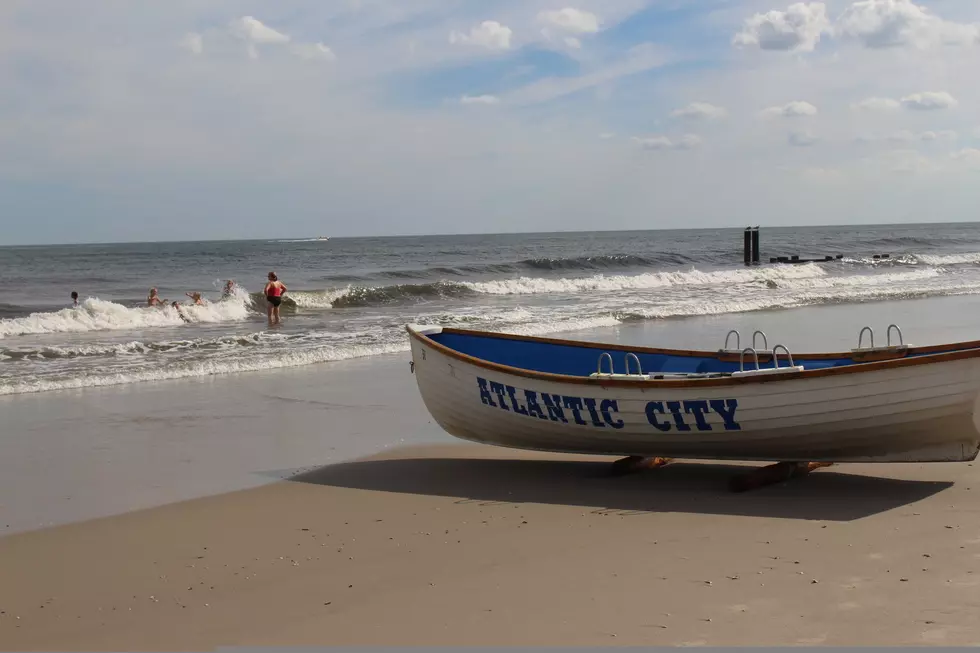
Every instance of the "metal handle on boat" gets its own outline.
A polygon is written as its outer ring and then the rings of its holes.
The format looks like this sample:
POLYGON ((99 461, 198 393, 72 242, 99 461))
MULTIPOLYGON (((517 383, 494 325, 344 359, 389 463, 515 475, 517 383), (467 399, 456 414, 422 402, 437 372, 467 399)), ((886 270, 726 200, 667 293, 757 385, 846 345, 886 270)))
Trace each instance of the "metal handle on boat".
POLYGON ((781 349, 786 352, 788 359, 790 367, 795 367, 794 362, 791 353, 787 347, 781 344, 778 344, 773 346, 772 352, 773 356, 774 368, 778 369, 778 361, 777 350, 781 349))
POLYGON ((753 348, 746 348, 741 351, 740 356, 740 371, 744 371, 744 357, 746 352, 750 352, 754 355, 755 359, 756 369, 760 369, 759 359, 757 351, 753 348))
POLYGON ((724 345, 724 351, 729 351, 729 347, 728 347, 730 336, 735 333, 736 337, 736 349, 740 349, 740 335, 738 331, 733 329, 733 330, 729 331, 726 337, 724 345))
POLYGON ((866 330, 870 333, 870 347, 874 349, 874 334, 873 329, 869 326, 864 326, 859 334, 859 339, 857 349, 861 349, 861 347, 863 340, 863 335, 866 330))
POLYGON ((612 356, 607 352, 603 352, 599 357, 598 361, 597 372, 598 375, 602 375, 601 363, 604 358, 608 358, 610 367, 609 375, 612 375, 614 372, 614 366, 612 356))
POLYGON ((753 334, 752 348, 755 349, 756 345, 756 335, 762 335, 764 341, 763 344, 763 351, 768 350, 768 343, 766 334, 760 330, 756 330, 753 334))
POLYGON ((642 370, 639 358, 636 354, 631 352, 626 354, 625 358, 626 370, 626 374, 629 375, 630 373, 630 367, 629 362, 631 358, 636 361, 637 369, 637 374, 642 376, 642 370))
POLYGON ((894 324, 890 324, 888 328, 887 335, 887 345, 891 348, 891 331, 893 328, 898 331, 899 339, 899 346, 905 345, 900 327, 894 324))

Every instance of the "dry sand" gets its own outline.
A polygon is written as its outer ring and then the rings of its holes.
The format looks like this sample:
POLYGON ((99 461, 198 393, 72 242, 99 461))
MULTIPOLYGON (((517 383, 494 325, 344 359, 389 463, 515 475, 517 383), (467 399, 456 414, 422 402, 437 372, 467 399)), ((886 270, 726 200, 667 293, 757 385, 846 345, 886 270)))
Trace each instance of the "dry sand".
POLYGON ((980 503, 972 465, 841 466, 747 494, 728 494, 725 483, 738 466, 685 463, 621 478, 605 477, 608 461, 461 445, 411 448, 368 459, 326 467, 287 482, 0 538, 0 643, 4 649, 200 650, 225 645, 568 645, 977 644, 980 640, 980 530, 975 519, 980 503))

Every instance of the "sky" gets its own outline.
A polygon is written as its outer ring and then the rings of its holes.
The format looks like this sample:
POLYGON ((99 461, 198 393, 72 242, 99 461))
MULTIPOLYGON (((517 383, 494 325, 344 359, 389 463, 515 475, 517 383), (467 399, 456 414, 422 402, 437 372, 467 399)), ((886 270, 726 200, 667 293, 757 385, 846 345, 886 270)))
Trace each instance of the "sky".
POLYGON ((767 0, 308 0, 255 1, 3 0, 0 17, 0 244, 640 229, 975 221, 980 209, 980 5, 976 0, 835 0, 789 3, 767 0))

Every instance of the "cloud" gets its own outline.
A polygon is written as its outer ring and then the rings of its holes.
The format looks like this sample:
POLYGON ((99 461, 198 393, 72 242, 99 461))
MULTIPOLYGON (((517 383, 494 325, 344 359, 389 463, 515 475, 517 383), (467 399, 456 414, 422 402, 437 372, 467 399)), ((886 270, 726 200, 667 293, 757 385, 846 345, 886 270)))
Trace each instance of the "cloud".
POLYGON ((966 148, 950 153, 950 158, 957 162, 973 167, 980 167, 980 149, 974 148, 966 148))
POLYGON ((538 21, 544 24, 548 27, 575 34, 598 33, 600 25, 599 20, 595 14, 570 7, 555 11, 543 11, 538 14, 538 21))
POLYGON ((927 8, 917 5, 911 0, 858 0, 846 8, 836 21, 829 21, 825 4, 821 2, 797 3, 790 6, 784 11, 776 10, 757 14, 745 20, 743 29, 733 37, 732 43, 737 46, 755 46, 762 50, 812 52, 824 36, 855 41, 870 49, 905 47, 924 49, 947 45, 968 45, 980 42, 980 25, 948 21, 932 14, 927 8))
POLYGON ((257 44, 280 44, 289 42, 291 37, 267 26, 260 21, 251 16, 245 16, 231 21, 230 28, 231 33, 241 39, 257 44))
POLYGON ((615 137, 617 135, 613 132, 604 132, 599 134, 599 138, 605 140, 607 140, 615 137))
POLYGON ((939 141, 957 141, 960 135, 954 130, 941 130, 939 131, 925 131, 918 135, 919 140, 926 142, 939 141))
POLYGON ((449 43, 455 44, 473 45, 493 50, 498 49, 505 50, 510 48, 511 44, 512 30, 496 21, 488 20, 472 28, 468 34, 461 33, 456 31, 450 32, 449 43))
POLYGON ((690 150, 699 147, 703 141, 699 136, 692 134, 684 134, 675 140, 665 136, 659 135, 647 137, 633 137, 633 141, 640 145, 641 148, 648 150, 690 150))
POLYGON ((938 171, 939 167, 936 163, 916 150, 910 149, 902 149, 884 152, 878 157, 881 162, 883 162, 889 171, 897 173, 925 173, 938 171))
POLYGON ((664 65, 668 60, 659 48, 650 44, 642 44, 632 48, 623 58, 575 77, 550 76, 541 78, 506 93, 503 98, 508 105, 517 106, 545 102, 605 84, 664 65))
MULTIPOLYGON (((207 30, 207 40, 221 50, 223 41, 225 46, 229 37, 236 40, 245 42, 249 58, 255 59, 259 57, 258 46, 280 47, 288 46, 288 51, 297 57, 308 60, 334 61, 337 57, 330 47, 322 43, 295 43, 289 34, 272 28, 252 16, 244 16, 230 21, 224 29, 207 30)), ((186 34, 179 44, 183 48, 195 54, 202 54, 205 48, 205 34, 191 32, 186 34)))
POLYGON ((298 44, 292 46, 291 51, 298 57, 309 60, 313 60, 336 61, 336 54, 327 46, 322 43, 298 44))
POLYGON ((458 102, 463 105, 495 105, 500 103, 500 100, 497 96, 485 94, 483 95, 475 96, 463 95, 458 102))
POLYGON ((852 109, 860 111, 890 111, 895 110, 901 107, 901 102, 890 98, 872 97, 853 104, 852 109))
POLYGON ((958 140, 959 136, 958 132, 951 130, 930 130, 918 133, 907 130, 900 130, 881 136, 869 135, 865 134, 855 138, 855 142, 859 144, 867 144, 885 142, 901 144, 906 144, 916 142, 938 142, 940 141, 951 142, 958 140))
POLYGON ((980 34, 977 25, 963 24, 944 20, 932 14, 924 7, 918 6, 910 0, 859 0, 846 9, 837 21, 837 30, 841 36, 856 39, 867 48, 883 48, 909 46, 922 49, 943 45, 959 45, 976 43, 980 34))
POLYGON ((819 112, 814 105, 804 101, 793 101, 781 106, 775 106, 764 109, 761 113, 762 117, 767 118, 778 118, 776 117, 790 118, 814 116, 819 112))
POLYGON ((670 115, 675 118, 696 119, 712 120, 726 117, 728 113, 726 109, 704 102, 694 102, 684 107, 673 110, 670 115))
POLYGON ((194 54, 202 54, 203 50, 203 38, 201 34, 192 32, 188 32, 178 44, 183 48, 194 54))
POLYGON ((922 92, 909 95, 901 99, 901 103, 906 109, 927 111, 928 110, 938 110, 954 108, 958 105, 957 101, 952 95, 947 92, 922 92))
POLYGON ((788 137, 788 142, 791 146, 798 147, 808 147, 816 144, 819 140, 813 133, 803 130, 805 131, 799 131, 791 132, 788 137))
POLYGON ((756 46, 762 50, 810 52, 814 50, 822 35, 830 30, 830 23, 827 17, 826 6, 821 2, 801 3, 790 5, 786 11, 773 10, 766 13, 758 13, 745 21, 742 30, 733 37, 732 43, 737 46, 756 46))

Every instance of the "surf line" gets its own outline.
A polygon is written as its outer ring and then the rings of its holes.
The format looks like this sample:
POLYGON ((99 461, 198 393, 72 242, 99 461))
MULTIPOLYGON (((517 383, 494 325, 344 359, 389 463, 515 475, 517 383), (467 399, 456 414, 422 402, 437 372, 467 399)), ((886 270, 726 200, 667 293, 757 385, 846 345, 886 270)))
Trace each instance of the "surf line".
MULTIPOLYGON (((574 424, 599 428, 623 429, 626 423, 619 415, 618 401, 614 399, 600 399, 544 393, 528 389, 522 389, 477 377, 480 399, 483 404, 523 416, 569 424, 569 416, 574 424)), ((711 431, 715 429, 707 418, 708 414, 715 413, 721 417, 724 430, 733 431, 741 430, 741 426, 734 418, 739 403, 733 398, 723 399, 667 401, 648 401, 644 411, 649 425, 662 432, 675 431, 711 431), (684 417, 693 418, 693 425, 684 417)))

